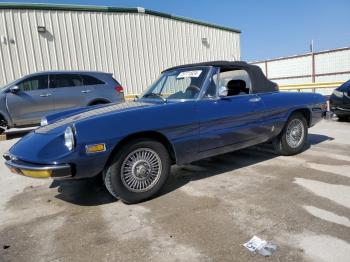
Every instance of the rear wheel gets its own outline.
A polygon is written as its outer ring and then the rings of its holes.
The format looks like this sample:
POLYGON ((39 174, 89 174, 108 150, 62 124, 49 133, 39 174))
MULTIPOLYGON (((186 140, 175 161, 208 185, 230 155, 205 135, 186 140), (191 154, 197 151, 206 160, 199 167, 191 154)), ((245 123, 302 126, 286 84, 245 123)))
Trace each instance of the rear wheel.
POLYGON ((295 113, 290 116, 283 130, 280 135, 273 140, 274 147, 277 154, 286 155, 292 155, 300 153, 304 147, 307 141, 308 129, 306 120, 303 114, 299 113, 295 113))
POLYGON ((157 194, 166 181, 170 172, 170 166, 171 164, 168 152, 164 145, 157 141, 146 139, 140 139, 131 142, 122 147, 113 158, 110 165, 108 165, 104 173, 104 182, 107 189, 114 197, 122 200, 123 202, 131 204, 140 202, 148 199, 157 194))

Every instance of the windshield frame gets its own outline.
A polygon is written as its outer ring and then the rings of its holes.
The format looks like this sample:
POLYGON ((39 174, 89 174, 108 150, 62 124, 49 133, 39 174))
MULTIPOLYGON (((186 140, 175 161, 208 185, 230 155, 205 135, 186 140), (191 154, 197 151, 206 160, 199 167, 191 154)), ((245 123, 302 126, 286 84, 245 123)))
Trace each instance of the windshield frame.
MULTIPOLYGON (((192 70, 207 69, 203 82, 201 86, 200 91, 196 98, 184 98, 186 99, 180 98, 182 99, 176 98, 163 98, 162 100, 167 101, 182 101, 180 102, 189 101, 194 101, 201 100, 206 91, 206 90, 208 86, 210 76, 214 73, 212 72, 215 71, 213 66, 193 66, 189 67, 182 67, 167 71, 163 71, 159 78, 155 81, 147 88, 142 93, 138 99, 140 100, 149 101, 162 101, 160 100, 162 99, 151 97, 143 97, 148 94, 149 94, 153 87, 157 85, 164 79, 164 75, 166 74, 171 75, 171 72, 173 72, 180 69, 192 70)), ((161 90, 163 90, 165 84, 165 80, 162 85, 161 90)))

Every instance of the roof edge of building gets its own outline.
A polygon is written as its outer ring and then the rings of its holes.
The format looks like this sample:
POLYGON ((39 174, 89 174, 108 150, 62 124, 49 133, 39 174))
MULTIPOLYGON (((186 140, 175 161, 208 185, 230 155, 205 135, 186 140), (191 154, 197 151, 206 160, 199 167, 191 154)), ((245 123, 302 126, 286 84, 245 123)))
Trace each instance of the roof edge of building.
POLYGON ((109 12, 132 13, 144 13, 150 15, 181 21, 214 28, 237 33, 241 34, 241 31, 237 29, 218 25, 205 22, 202 21, 184 17, 173 15, 166 13, 151 10, 138 7, 139 8, 115 7, 87 5, 56 4, 36 3, 20 3, 8 2, 0 3, 0 9, 12 9, 35 10, 46 10, 69 11, 77 11, 100 12, 109 12))

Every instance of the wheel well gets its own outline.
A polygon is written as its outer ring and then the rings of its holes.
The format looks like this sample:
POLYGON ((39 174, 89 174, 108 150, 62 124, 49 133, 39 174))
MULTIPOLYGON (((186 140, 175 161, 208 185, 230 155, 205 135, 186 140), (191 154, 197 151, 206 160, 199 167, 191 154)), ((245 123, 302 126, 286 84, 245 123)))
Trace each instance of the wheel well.
POLYGON ((166 137, 162 134, 158 132, 154 131, 144 131, 146 132, 141 132, 132 134, 122 139, 115 147, 111 153, 107 162, 108 165, 117 151, 127 143, 133 140, 140 139, 140 138, 149 139, 155 140, 163 144, 166 148, 169 154, 172 164, 176 164, 176 157, 175 152, 172 145, 166 137))
POLYGON ((2 121, 6 121, 5 122, 7 125, 7 121, 5 117, 0 113, 0 124, 2 121))
POLYGON ((305 118, 307 122, 308 127, 312 126, 311 125, 311 114, 310 110, 306 108, 301 108, 303 109, 298 109, 292 112, 291 115, 298 112, 302 114, 305 118))
POLYGON ((8 129, 8 124, 5 117, 1 114, 0 115, 0 134, 2 134, 7 127, 8 129))
POLYGON ((97 99, 92 101, 87 105, 90 106, 100 104, 106 104, 111 102, 105 99, 97 99))

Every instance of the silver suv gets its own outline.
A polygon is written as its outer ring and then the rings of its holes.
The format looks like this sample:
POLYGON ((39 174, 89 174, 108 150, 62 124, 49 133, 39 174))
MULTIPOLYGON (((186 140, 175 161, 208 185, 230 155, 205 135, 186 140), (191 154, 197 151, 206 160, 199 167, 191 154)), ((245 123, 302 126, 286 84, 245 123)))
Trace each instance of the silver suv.
POLYGON ((74 71, 51 71, 47 72, 42 72, 28 75, 0 88, 0 134, 7 128, 16 127, 30 126, 39 124, 42 117, 55 112, 78 107, 108 103, 112 103, 124 102, 123 88, 112 76, 112 74, 100 72, 74 71))

